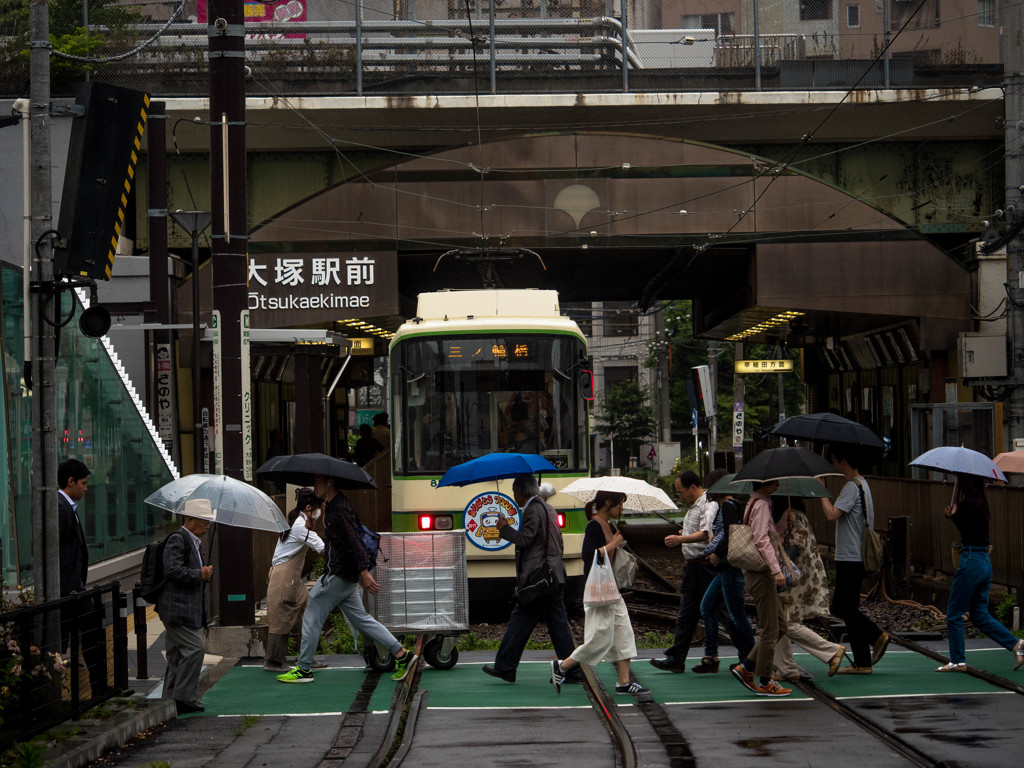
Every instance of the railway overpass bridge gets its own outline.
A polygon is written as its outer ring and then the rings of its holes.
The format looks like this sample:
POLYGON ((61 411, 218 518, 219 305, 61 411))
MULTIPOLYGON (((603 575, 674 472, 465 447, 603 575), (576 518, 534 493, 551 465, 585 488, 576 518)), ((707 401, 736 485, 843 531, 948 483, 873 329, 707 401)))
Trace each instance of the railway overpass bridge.
MULTIPOLYGON (((803 311, 799 335, 823 341, 911 320, 927 323, 925 348, 946 348, 953 330, 967 330, 972 242, 984 236, 1003 197, 1003 100, 1000 88, 846 91, 345 96, 254 95, 260 87, 250 87, 247 109, 251 252, 257 258, 319 251, 395 253, 399 295, 408 300, 421 290, 480 285, 480 271, 465 259, 472 250, 518 250, 486 277, 508 286, 540 284, 560 290, 566 300, 639 300, 693 298, 701 308, 697 331, 711 338, 730 339, 783 310, 803 311)), ((208 199, 209 130, 188 122, 209 120, 204 98, 166 99, 168 122, 170 208, 188 208, 185 183, 198 200, 208 199)), ((777 328, 747 338, 778 339, 777 328)))

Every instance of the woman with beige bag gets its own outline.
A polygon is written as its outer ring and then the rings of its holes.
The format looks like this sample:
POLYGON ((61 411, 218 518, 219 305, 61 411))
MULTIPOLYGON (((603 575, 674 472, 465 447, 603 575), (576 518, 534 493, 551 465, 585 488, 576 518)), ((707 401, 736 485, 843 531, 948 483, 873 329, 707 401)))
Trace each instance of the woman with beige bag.
MULTIPOLYGON (((624 602, 620 596, 611 602, 589 605, 585 599, 584 643, 576 648, 568 658, 551 660, 551 679, 557 694, 569 673, 581 664, 595 665, 604 660, 611 661, 617 673, 616 694, 635 695, 650 692, 643 685, 630 679, 630 661, 637 653, 631 622, 624 602)), ((593 567, 605 567, 606 562, 610 565, 626 541, 611 521, 621 518, 626 494, 612 491, 597 491, 593 500, 586 503, 585 512, 590 521, 585 528, 581 554, 584 566, 584 578, 589 579, 593 567)))
POLYGON ((302 488, 296 491, 297 500, 296 507, 287 515, 291 528, 282 533, 275 549, 268 578, 267 609, 269 627, 265 653, 264 670, 286 673, 289 669, 286 664, 287 642, 290 634, 301 630, 303 614, 309 599, 309 594, 302 573, 307 547, 322 555, 325 546, 323 541, 312 529, 320 514, 322 503, 311 488, 302 488))
MULTIPOLYGON (((771 509, 770 495, 779 487, 778 479, 765 482, 752 482, 753 490, 744 511, 743 525, 749 526, 754 545, 767 567, 764 571, 744 569, 746 590, 755 601, 760 635, 758 642, 742 662, 730 667, 732 674, 747 688, 758 696, 781 697, 790 695, 792 691, 771 678, 775 647, 780 637, 785 634, 785 622, 777 590, 787 585, 773 540, 777 540, 771 509)), ((733 560, 732 541, 730 541, 730 560, 733 560)))

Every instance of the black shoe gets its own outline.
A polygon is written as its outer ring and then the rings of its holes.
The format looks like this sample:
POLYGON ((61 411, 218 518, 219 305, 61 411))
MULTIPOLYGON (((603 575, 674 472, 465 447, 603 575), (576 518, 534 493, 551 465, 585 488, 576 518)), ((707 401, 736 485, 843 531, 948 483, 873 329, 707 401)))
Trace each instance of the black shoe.
POLYGON ((663 659, 654 658, 649 660, 650 664, 656 668, 659 669, 676 673, 681 673, 685 672, 685 663, 682 661, 678 661, 671 657, 667 657, 663 659))
POLYGON ((176 708, 179 715, 191 713, 197 713, 204 712, 205 708, 200 704, 193 702, 181 700, 175 700, 176 708))
POLYGON ((566 675, 565 679, 565 683, 570 684, 580 684, 585 681, 585 677, 581 668, 577 666, 566 675))
POLYGON ((484 665, 482 668, 485 673, 492 676, 497 677, 509 683, 514 683, 516 679, 516 674, 515 670, 507 671, 506 672, 498 671, 493 665, 484 665))

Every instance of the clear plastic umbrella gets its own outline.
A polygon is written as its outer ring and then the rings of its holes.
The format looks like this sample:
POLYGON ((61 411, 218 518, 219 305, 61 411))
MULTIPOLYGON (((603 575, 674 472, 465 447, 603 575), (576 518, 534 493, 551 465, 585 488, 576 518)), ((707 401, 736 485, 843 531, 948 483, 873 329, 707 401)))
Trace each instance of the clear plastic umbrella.
POLYGON ((191 475, 168 483, 144 501, 181 515, 189 499, 208 499, 214 510, 218 524, 280 533, 289 529, 287 518, 271 497, 248 483, 223 475, 191 475), (202 477, 201 481, 191 480, 202 477))

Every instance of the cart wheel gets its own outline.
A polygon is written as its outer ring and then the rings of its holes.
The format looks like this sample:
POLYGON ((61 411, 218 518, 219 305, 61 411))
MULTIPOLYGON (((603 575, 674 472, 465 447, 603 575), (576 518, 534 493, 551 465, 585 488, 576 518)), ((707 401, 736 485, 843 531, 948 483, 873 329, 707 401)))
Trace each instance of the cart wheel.
POLYGON ((443 640, 436 638, 429 641, 424 645, 423 652, 423 656, 426 662, 431 666, 440 670, 448 670, 453 668, 458 661, 459 655, 457 648, 453 648, 447 655, 443 655, 443 640))
POLYGON ((377 650, 375 646, 371 645, 372 646, 364 651, 364 658, 367 664, 374 670, 378 672, 385 673, 393 671, 395 667, 395 661, 393 655, 389 653, 382 654, 377 650))

